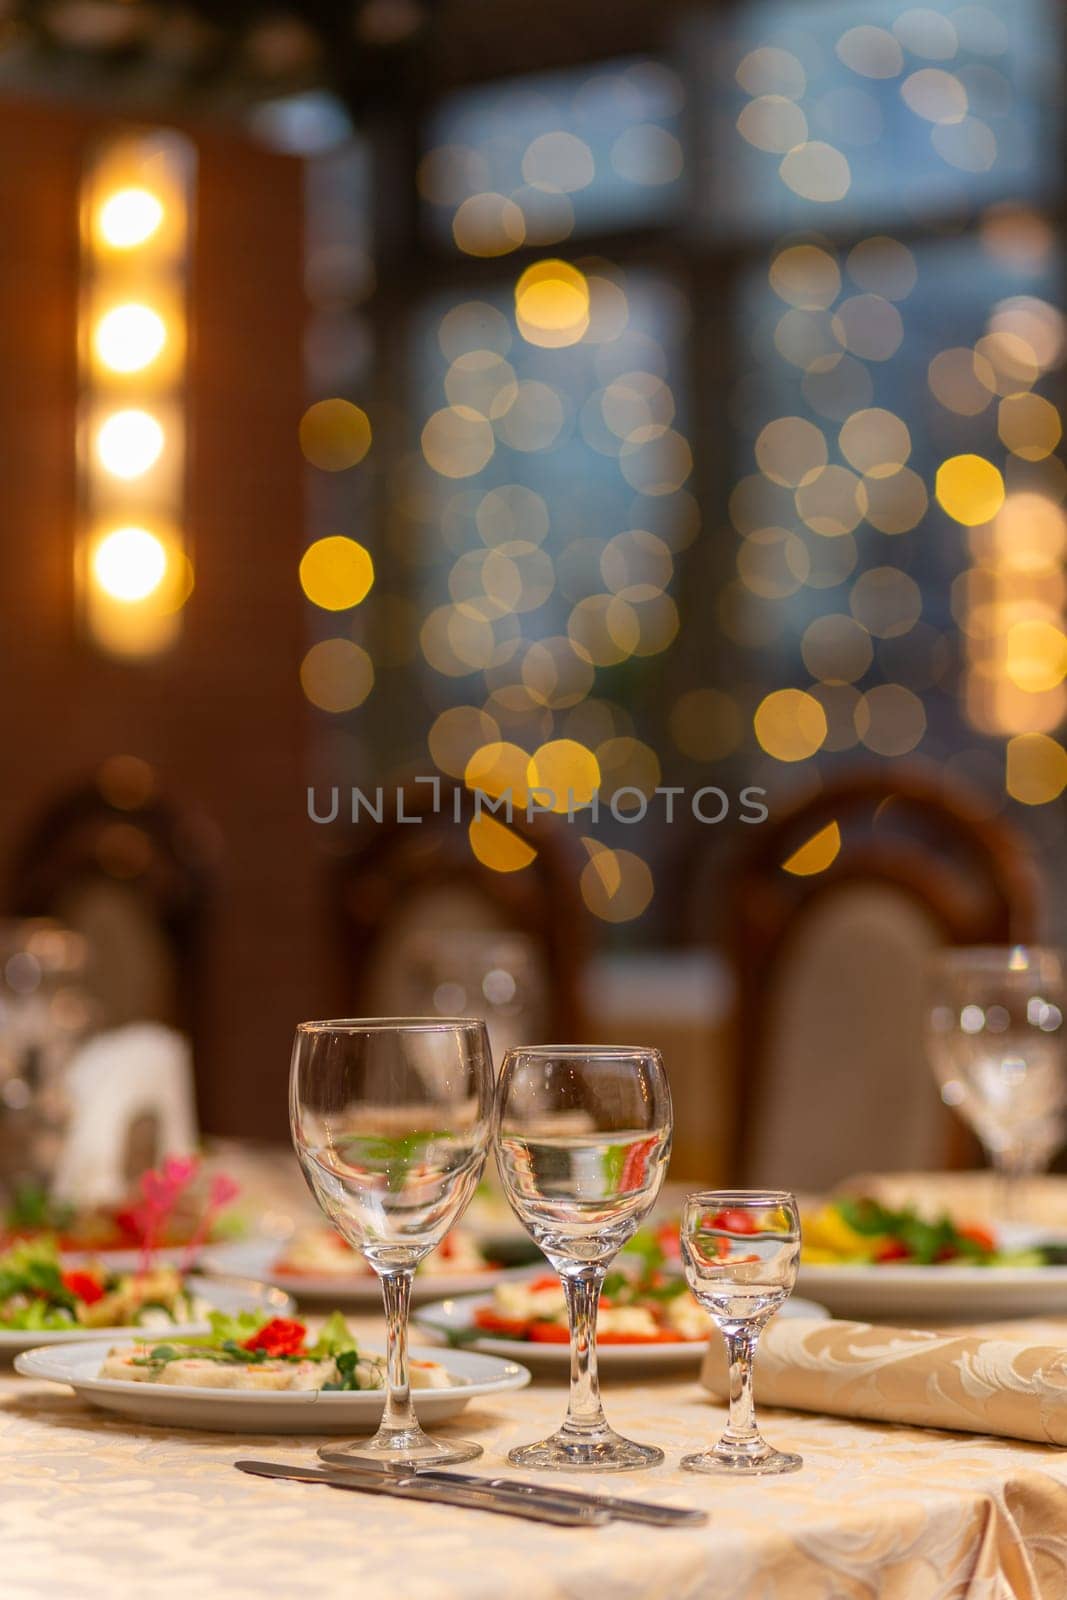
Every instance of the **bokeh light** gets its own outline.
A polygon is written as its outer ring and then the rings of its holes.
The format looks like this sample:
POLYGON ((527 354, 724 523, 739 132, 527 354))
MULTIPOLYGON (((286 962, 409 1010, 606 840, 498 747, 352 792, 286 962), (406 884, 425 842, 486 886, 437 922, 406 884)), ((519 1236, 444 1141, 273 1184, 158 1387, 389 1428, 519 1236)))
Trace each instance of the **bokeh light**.
POLYGON ((329 611, 344 610, 360 604, 369 592, 374 580, 374 566, 369 552, 355 540, 341 536, 330 536, 315 541, 305 552, 300 562, 299 577, 303 592, 312 604, 329 611))
POLYGON ((316 402, 304 413, 299 426, 299 439, 302 452, 309 463, 323 470, 334 472, 346 470, 360 463, 368 453, 372 440, 371 425, 366 413, 352 402, 337 397, 316 402))
POLYGON ((371 659, 365 650, 350 639, 336 637, 321 641, 310 648, 303 659, 300 670, 300 681, 306 698, 319 709, 336 714, 347 712, 359 707, 366 700, 374 685, 374 671, 371 659))

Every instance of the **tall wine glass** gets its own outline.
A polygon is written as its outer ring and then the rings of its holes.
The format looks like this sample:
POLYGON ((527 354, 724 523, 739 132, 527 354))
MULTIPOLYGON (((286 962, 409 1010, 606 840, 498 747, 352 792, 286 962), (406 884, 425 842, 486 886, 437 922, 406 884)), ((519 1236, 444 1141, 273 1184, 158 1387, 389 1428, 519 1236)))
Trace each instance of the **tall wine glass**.
POLYGON ((512 1450, 508 1459, 518 1466, 554 1469, 622 1470, 656 1465, 664 1458, 661 1449, 627 1440, 609 1428, 602 1408, 597 1374, 596 1321, 600 1292, 608 1264, 649 1213, 661 1186, 671 1151, 672 1113, 668 1082, 659 1053, 647 1048, 560 1045, 512 1050, 506 1055, 497 1091, 494 1139, 502 1183, 513 1210, 560 1275, 566 1299, 571 1339, 570 1398, 563 1427, 545 1440, 512 1450))
POLYGON ((307 1022, 297 1028, 291 1069, 290 1110, 293 1141, 305 1177, 317 1201, 338 1232, 361 1253, 381 1280, 388 1336, 386 1405, 380 1429, 372 1439, 320 1450, 325 1460, 405 1468, 454 1464, 482 1454, 480 1444, 436 1441, 424 1434, 411 1404, 406 1341, 414 1269, 457 1221, 473 1195, 486 1158, 492 1118, 493 1074, 486 1029, 479 1020, 402 1018, 307 1022))
POLYGON ((761 1330, 788 1297, 797 1279, 800 1249, 800 1226, 796 1201, 791 1193, 772 1191, 705 1191, 688 1195, 683 1211, 681 1245, 687 1281, 696 1299, 706 1309, 725 1337, 729 1374, 729 1416, 727 1426, 712 1450, 682 1458, 682 1467, 695 1472, 764 1475, 794 1471, 803 1464, 800 1456, 776 1450, 761 1437, 756 1424, 752 1384, 755 1352, 761 1330))
POLYGON ((1036 947, 959 947, 938 952, 929 963, 927 1048, 945 1103, 956 1109, 977 1133, 1000 1179, 999 1207, 1005 1219, 1017 1215, 1020 1180, 1044 1168, 1063 1141, 1067 1103, 1065 964, 1060 952, 1036 947))

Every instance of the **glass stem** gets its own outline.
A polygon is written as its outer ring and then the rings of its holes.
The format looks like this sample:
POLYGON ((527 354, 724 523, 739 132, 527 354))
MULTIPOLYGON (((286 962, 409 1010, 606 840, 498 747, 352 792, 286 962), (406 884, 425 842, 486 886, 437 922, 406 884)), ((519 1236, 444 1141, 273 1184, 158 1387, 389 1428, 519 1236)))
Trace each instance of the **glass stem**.
POLYGON ((996 1220, 1015 1221, 1020 1220, 1020 1192, 1022 1185, 1023 1165, 1016 1150, 1011 1148, 992 1151, 992 1160, 996 1177, 995 1200, 996 1220))
POLYGON ((738 1331, 725 1333, 729 1380, 729 1417, 722 1439, 730 1445, 754 1445, 760 1438, 756 1424, 753 1391, 753 1363, 760 1330, 756 1328, 745 1328, 738 1331))
POLYGON ((601 1267, 589 1267, 578 1275, 564 1274, 561 1279, 566 1302, 570 1332, 570 1392, 564 1431, 587 1434, 607 1429, 600 1396, 597 1365, 596 1334, 597 1311, 605 1270, 601 1267))
POLYGON ((419 1426, 411 1401, 409 1381, 407 1344, 410 1301, 414 1268, 404 1268, 381 1274, 381 1279, 387 1330, 387 1397, 380 1432, 394 1434, 416 1432, 419 1426))

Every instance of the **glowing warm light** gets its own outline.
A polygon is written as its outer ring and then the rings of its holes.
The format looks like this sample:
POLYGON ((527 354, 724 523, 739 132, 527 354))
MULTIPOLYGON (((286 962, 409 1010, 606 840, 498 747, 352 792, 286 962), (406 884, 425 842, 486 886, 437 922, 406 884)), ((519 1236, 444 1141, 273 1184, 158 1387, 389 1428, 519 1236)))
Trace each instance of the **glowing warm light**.
POLYGON ((144 474, 157 462, 164 448, 165 436, 163 427, 154 416, 143 410, 132 408, 116 412, 107 418, 98 431, 96 442, 98 456, 105 469, 117 477, 132 480, 144 474))
POLYGON ((845 32, 837 41, 836 52, 840 60, 857 74, 874 79, 887 79, 897 76, 903 69, 904 57, 900 44, 888 30, 872 25, 860 25, 845 32))
POLYGON ((1006 749, 1006 791, 1014 799, 1026 805, 1046 804, 1059 798, 1067 784, 1067 751, 1059 742, 1043 733, 1022 733, 1009 740, 1006 749))
POLYGON ((810 758, 820 749, 827 735, 827 723, 824 709, 812 695, 796 689, 783 689, 768 694, 760 703, 752 720, 758 744, 770 755, 781 762, 794 762, 810 758))
POLYGON ((801 650, 803 662, 813 678, 829 684, 850 683, 861 677, 870 666, 873 656, 873 648, 868 630, 852 617, 831 613, 817 617, 809 624, 802 637, 801 650))
POLYGON ((164 206, 155 194, 142 187, 131 186, 117 191, 104 202, 99 212, 98 223, 100 234, 108 245, 115 249, 131 249, 147 242, 157 231, 164 218, 164 206))
POLYGON ((779 167, 779 174, 785 185, 801 197, 817 203, 834 203, 844 198, 851 185, 851 171, 846 157, 834 147, 822 141, 809 141, 795 147, 784 156, 779 167))
POLYGON ((811 422, 796 416, 788 416, 771 421, 763 428, 756 441, 755 456, 761 471, 774 482, 795 488, 814 479, 826 466, 828 458, 826 442, 822 432, 811 422))
POLYGON ((922 701, 914 692, 899 684, 880 684, 865 693, 856 705, 854 716, 856 730, 862 743, 874 753, 889 757, 906 755, 920 743, 926 731, 926 714, 922 701))
POLYGON ((114 599, 127 603, 134 603, 144 600, 160 587, 167 573, 168 561, 166 550, 161 540, 144 528, 131 526, 117 529, 104 537, 93 551, 91 562, 93 578, 102 590, 114 599))
POLYGON ((561 260, 548 260, 536 263, 521 274, 515 288, 515 307, 516 325, 527 342, 546 348, 560 348, 579 342, 588 328, 590 308, 589 288, 585 275, 576 268, 561 260))
POLYGON ((330 398, 315 403, 304 413, 299 425, 299 441, 304 456, 313 465, 325 471, 343 471, 363 461, 371 446, 372 434, 370 420, 361 408, 344 399, 330 398))
POLYGON ((428 419, 422 430, 421 443, 423 454, 429 466, 440 475, 451 478, 471 477, 480 472, 492 457, 495 447, 493 428, 486 418, 467 406, 450 406, 438 410, 428 419))
POLYGON ((373 663, 366 651, 349 639, 336 637, 319 642, 307 652, 300 667, 300 681, 306 698, 317 707, 330 713, 340 713, 352 710, 362 704, 370 693, 374 683, 373 663))
POLYGON ((964 347, 954 347, 942 351, 931 360, 928 369, 928 382, 932 391, 943 406, 957 414, 969 416, 978 415, 989 406, 996 383, 994 369, 987 359, 972 349, 964 347))
POLYGON ((857 491, 858 501, 864 517, 872 526, 885 533, 894 535, 910 531, 922 520, 928 508, 928 497, 925 485, 919 474, 905 466, 886 478, 864 478, 857 491))
POLYGON ((808 128, 807 120, 801 108, 793 101, 781 95, 765 95, 753 99, 744 108, 737 119, 736 128, 748 142, 757 148, 770 153, 784 154, 807 138, 808 128))
POLYGON ((836 858, 841 848, 841 836, 839 824, 833 821, 817 832, 803 844, 782 863, 783 870, 797 876, 811 876, 826 870, 836 858))
POLYGON ((782 300, 799 309, 816 310, 825 309, 832 305, 840 291, 841 283, 840 272, 834 257, 822 248, 807 244, 793 245, 777 253, 771 265, 769 275, 771 286, 782 300))
POLYGON ((116 373, 133 373, 143 370, 159 356, 167 342, 167 330, 163 318, 144 304, 130 303, 115 307, 100 320, 94 335, 94 348, 102 364, 116 373))
POLYGON ((471 790, 479 790, 496 800, 510 791, 514 806, 525 807, 528 797, 527 773, 530 759, 526 751, 512 742, 493 739, 471 753, 464 770, 464 782, 471 790))
POLYGON ((577 654, 596 666, 614 665, 632 655, 640 639, 640 623, 632 606, 618 595, 595 594, 582 599, 572 610, 567 625, 568 635, 577 654))
POLYGON ((316 541, 305 552, 300 562, 299 576, 302 589, 309 600, 324 610, 337 611, 356 606, 365 598, 374 581, 374 568, 370 553, 357 541, 341 536, 331 536, 316 541))
POLYGON ((849 417, 840 431, 838 443, 842 453, 852 466, 869 478, 878 479, 890 477, 903 467, 911 454, 911 438, 906 424, 893 413, 881 408, 872 408, 855 413, 849 417))
POLYGON ((1025 460, 1036 461, 1051 455, 1060 441, 1063 432, 1061 419, 1057 408, 1048 400, 1033 393, 1021 393, 1002 399, 998 408, 998 430, 1001 440, 1012 453, 1025 460))
POLYGON ((1004 670, 1013 684, 1029 693, 1037 694, 1055 688, 1067 675, 1067 636, 1060 627, 1040 618, 1019 620, 1008 628, 1004 642, 1004 670))
POLYGON ((867 570, 854 584, 850 597, 850 608, 854 617, 874 636, 882 638, 898 637, 908 633, 918 621, 922 611, 922 599, 920 587, 908 574, 894 567, 884 566, 867 570))
POLYGON ((966 454, 952 457, 941 464, 936 476, 935 492, 938 501, 950 517, 965 526, 978 526, 988 521, 997 514, 1004 502, 1005 490, 1001 474, 992 463, 977 455, 966 454))
POLYGON ((564 814, 571 808, 588 804, 600 786, 601 776, 596 755, 576 741, 571 739, 557 739, 542 744, 530 759, 528 767, 529 786, 551 791, 554 798, 551 809, 564 814))
POLYGON ((458 778, 463 778, 472 756, 482 747, 499 740, 500 728, 494 718, 481 708, 469 705, 458 705, 446 709, 435 720, 428 734, 428 748, 435 763, 440 770, 458 778))
POLYGON ((654 884, 651 872, 646 862, 632 851, 610 849, 590 838, 583 838, 582 842, 590 856, 580 876, 580 891, 587 908, 600 919, 612 923, 630 921, 642 914, 653 897, 654 884))
POLYGON ((453 221, 453 236, 459 249, 468 255, 490 258, 506 254, 518 248, 526 239, 526 225, 522 210, 513 200, 498 193, 486 192, 467 197, 456 210, 453 221))
POLYGON ((524 869, 535 859, 537 852, 527 841, 493 817, 483 813, 470 821, 468 828, 468 837, 471 851, 481 863, 492 870, 500 872, 512 872, 524 869))

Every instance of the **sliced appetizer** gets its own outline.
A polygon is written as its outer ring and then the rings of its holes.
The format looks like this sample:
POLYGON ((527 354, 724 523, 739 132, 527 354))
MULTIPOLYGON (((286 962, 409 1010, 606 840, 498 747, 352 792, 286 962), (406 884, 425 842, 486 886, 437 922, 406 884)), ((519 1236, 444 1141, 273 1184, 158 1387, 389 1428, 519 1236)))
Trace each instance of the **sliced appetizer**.
MULTIPOLYGON (((311 1338, 304 1322, 245 1312, 235 1317, 214 1312, 210 1317, 213 1332, 205 1337, 171 1342, 145 1342, 111 1349, 98 1376, 123 1381, 247 1391, 347 1391, 380 1390, 386 1386, 384 1356, 363 1354, 343 1317, 337 1311, 328 1318, 317 1337, 311 1338)), ((409 1373, 411 1388, 449 1388, 457 1382, 439 1362, 410 1360, 409 1373)))
POLYGON ((56 1331, 72 1328, 141 1327, 164 1330, 169 1326, 197 1320, 204 1313, 205 1305, 190 1292, 181 1273, 170 1267, 154 1267, 140 1273, 116 1273, 98 1263, 71 1270, 65 1268, 54 1245, 46 1241, 19 1243, 0 1255, 0 1330, 56 1331))

